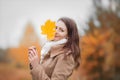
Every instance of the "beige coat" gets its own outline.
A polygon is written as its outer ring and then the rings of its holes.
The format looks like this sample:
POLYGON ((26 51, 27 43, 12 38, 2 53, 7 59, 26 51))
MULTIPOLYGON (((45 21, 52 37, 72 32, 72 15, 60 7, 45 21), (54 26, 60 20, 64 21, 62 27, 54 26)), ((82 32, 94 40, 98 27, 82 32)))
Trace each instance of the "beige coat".
POLYGON ((46 56, 43 61, 43 63, 38 65, 37 67, 32 69, 31 72, 33 80, 67 80, 70 75, 72 74, 75 64, 72 54, 69 53, 72 51, 61 48, 64 46, 62 45, 60 45, 58 46, 54 46, 46 56), (66 58, 64 57, 66 53, 67 57, 66 58))

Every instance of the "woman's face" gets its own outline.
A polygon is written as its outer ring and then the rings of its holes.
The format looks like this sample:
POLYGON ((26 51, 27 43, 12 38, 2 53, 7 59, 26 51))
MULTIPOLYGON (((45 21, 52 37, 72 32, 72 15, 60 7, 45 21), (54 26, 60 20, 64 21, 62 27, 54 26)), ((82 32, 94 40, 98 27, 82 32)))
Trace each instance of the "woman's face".
POLYGON ((60 40, 64 38, 67 38, 67 32, 68 34, 67 28, 63 21, 58 21, 56 24, 56 30, 55 34, 54 41, 56 41, 60 40))

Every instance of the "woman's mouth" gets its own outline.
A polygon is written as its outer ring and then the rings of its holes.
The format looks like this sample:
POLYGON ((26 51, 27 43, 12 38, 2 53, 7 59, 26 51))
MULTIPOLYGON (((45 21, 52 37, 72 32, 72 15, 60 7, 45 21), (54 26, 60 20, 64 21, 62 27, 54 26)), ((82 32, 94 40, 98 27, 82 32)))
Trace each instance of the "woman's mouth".
POLYGON ((56 36, 53 38, 58 38, 60 36, 56 36))

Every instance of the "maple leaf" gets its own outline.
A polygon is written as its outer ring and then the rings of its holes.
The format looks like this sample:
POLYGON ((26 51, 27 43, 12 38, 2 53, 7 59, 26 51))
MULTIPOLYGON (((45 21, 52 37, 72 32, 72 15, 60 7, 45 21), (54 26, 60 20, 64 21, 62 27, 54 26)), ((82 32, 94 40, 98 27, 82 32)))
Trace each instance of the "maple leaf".
POLYGON ((56 26, 54 21, 48 20, 44 23, 46 24, 41 26, 42 34, 46 35, 48 40, 53 40, 53 39, 55 35, 55 30, 56 26))

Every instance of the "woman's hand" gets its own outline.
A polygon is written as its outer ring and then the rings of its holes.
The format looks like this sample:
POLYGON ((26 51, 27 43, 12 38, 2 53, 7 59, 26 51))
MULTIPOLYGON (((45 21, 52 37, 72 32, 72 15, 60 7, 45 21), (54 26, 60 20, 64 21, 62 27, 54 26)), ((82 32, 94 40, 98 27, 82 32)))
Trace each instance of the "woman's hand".
POLYGON ((38 53, 35 47, 33 46, 29 48, 28 53, 28 58, 30 63, 33 68, 34 68, 39 64, 39 60, 38 53))

